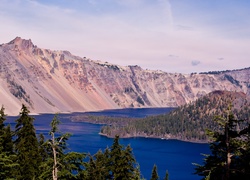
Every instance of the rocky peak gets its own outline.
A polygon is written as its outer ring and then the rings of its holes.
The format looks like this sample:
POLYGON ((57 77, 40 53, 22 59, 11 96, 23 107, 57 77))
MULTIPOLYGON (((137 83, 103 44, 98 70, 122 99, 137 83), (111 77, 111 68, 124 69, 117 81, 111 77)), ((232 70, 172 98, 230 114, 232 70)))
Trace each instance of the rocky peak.
POLYGON ((20 38, 22 37, 17 37, 8 43, 9 45, 14 44, 14 45, 19 47, 19 49, 23 50, 33 48, 35 47, 31 40, 31 39, 28 40, 24 39, 20 38))

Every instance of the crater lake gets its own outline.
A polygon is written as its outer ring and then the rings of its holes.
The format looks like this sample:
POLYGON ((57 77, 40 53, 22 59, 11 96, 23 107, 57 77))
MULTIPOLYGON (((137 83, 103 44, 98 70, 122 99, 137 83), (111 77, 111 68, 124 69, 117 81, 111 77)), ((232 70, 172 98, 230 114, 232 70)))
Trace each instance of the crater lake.
MULTIPOLYGON (((209 154, 209 145, 207 144, 185 142, 177 140, 172 140, 148 138, 128 138, 124 139, 120 139, 120 144, 126 146, 130 144, 133 150, 133 153, 140 166, 140 169, 143 177, 149 180, 151 176, 152 169, 155 163, 157 166, 159 178, 164 179, 167 170, 168 171, 170 180, 197 180, 202 178, 197 175, 193 175, 195 166, 192 163, 202 164, 203 158, 205 157, 200 154, 209 154)), ((142 109, 128 109, 108 110, 96 112, 77 113, 67 114, 59 114, 60 121, 62 122, 59 127, 61 132, 64 133, 68 132, 72 134, 68 141, 69 151, 85 152, 93 155, 100 149, 103 151, 113 143, 113 139, 102 136, 98 134, 102 126, 102 125, 93 124, 81 122, 73 122, 69 119, 73 116, 81 114, 89 114, 99 116, 99 115, 123 117, 143 117, 151 115, 163 114, 172 110, 174 108, 144 108, 142 109)), ((37 135, 43 133, 48 138, 48 133, 50 130, 50 123, 54 116, 54 114, 44 114, 40 115, 32 115, 35 119, 34 123, 37 135)), ((7 117, 6 124, 11 124, 12 129, 14 128, 17 117, 7 117)))

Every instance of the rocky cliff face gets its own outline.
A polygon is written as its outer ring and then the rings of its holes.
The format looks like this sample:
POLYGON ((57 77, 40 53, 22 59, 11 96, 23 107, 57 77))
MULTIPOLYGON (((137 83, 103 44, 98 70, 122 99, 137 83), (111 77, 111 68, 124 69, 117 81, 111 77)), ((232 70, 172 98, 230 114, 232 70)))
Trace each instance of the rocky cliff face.
POLYGON ((242 92, 250 95, 250 68, 239 70, 220 72, 214 72, 199 74, 190 74, 170 73, 159 71, 144 70, 138 66, 131 66, 125 67, 104 62, 91 60, 84 57, 73 56, 69 51, 53 51, 36 47, 30 40, 25 40, 18 37, 9 43, 0 45, 0 105, 3 104, 6 110, 9 115, 18 114, 21 104, 24 103, 30 107, 31 112, 37 113, 86 111, 117 108, 136 107, 159 107, 178 106, 194 100, 214 90, 224 90, 242 92))

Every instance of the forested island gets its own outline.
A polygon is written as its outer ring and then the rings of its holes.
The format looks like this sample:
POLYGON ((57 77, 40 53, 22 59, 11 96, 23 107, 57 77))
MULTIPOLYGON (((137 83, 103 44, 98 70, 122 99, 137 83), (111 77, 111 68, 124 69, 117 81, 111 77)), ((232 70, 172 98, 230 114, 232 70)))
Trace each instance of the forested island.
POLYGON ((103 116, 90 116, 86 115, 80 116, 73 116, 71 121, 79 121, 100 124, 104 124, 99 134, 109 137, 114 137, 118 135, 123 138, 134 137, 147 137, 167 139, 175 139, 193 142, 208 142, 208 137, 206 134, 206 129, 218 130, 218 126, 214 120, 215 116, 221 114, 226 111, 231 104, 232 110, 237 119, 245 119, 249 123, 250 111, 250 104, 249 97, 245 94, 240 92, 218 91, 214 91, 202 97, 191 103, 181 106, 166 114, 153 116, 149 116, 144 118, 111 117, 103 116))

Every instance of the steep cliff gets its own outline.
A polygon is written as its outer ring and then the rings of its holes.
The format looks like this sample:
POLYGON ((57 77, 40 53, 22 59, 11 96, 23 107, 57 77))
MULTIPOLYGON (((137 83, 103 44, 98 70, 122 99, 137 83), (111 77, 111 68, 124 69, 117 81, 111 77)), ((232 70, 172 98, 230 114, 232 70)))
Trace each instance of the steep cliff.
POLYGON ((53 51, 46 49, 39 48, 32 43, 31 40, 25 40, 18 37, 8 43, 0 45, 0 105, 3 104, 6 109, 6 112, 10 115, 18 114, 21 104, 24 103, 28 105, 32 113, 66 112, 87 111, 105 109, 132 107, 170 107, 182 105, 215 90, 223 90, 243 92, 250 96, 250 68, 238 70, 219 72, 213 72, 198 74, 192 74, 170 73, 159 71, 144 70, 138 66, 130 66, 126 67, 112 64, 105 62, 92 60, 76 56, 67 51, 53 51))

